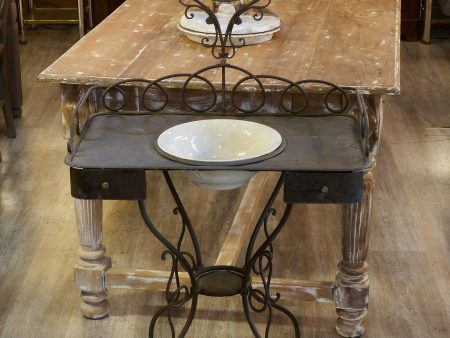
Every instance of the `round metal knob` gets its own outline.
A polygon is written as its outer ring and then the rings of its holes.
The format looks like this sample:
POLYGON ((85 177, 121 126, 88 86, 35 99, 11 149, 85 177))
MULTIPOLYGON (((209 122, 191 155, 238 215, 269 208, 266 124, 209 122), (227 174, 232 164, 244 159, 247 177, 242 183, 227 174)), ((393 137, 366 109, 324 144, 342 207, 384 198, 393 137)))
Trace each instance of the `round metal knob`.
POLYGON ((327 186, 323 186, 321 189, 321 192, 325 194, 329 192, 329 190, 327 186))
POLYGON ((103 188, 101 189, 108 190, 110 187, 108 182, 103 182, 101 186, 103 188))

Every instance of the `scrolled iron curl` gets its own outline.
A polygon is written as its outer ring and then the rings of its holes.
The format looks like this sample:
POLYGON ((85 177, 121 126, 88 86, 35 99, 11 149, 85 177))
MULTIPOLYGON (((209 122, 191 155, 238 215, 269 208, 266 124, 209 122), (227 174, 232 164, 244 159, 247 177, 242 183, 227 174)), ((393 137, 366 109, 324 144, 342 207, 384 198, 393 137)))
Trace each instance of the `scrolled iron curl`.
MULTIPOLYGON (((152 319, 149 329, 149 337, 155 337, 154 332, 156 323, 161 316, 165 313, 167 313, 167 318, 171 332, 171 336, 174 337, 176 336, 175 328, 172 317, 172 310, 174 309, 181 308, 185 304, 192 299, 195 301, 196 298, 190 294, 187 286, 182 285, 170 293, 168 300, 168 305, 161 310, 156 313, 152 319), (180 294, 186 295, 180 300, 180 294)), ((191 323, 187 323, 185 326, 189 327, 191 323)), ((195 309, 195 306, 192 308, 195 309)), ((192 319, 189 320, 192 322, 192 319)))
POLYGON ((160 111, 166 107, 169 101, 169 95, 165 87, 164 87, 158 83, 152 82, 146 86, 142 94, 142 99, 143 105, 147 110, 152 112, 156 112, 160 111), (163 94, 164 96, 164 100, 161 106, 157 108, 156 109, 149 106, 147 104, 146 96, 148 92, 153 86, 157 87, 163 94))
MULTIPOLYGON (((332 88, 326 92, 324 99, 324 105, 327 110, 332 113, 337 114, 345 113, 349 109, 351 102, 348 93, 341 87, 337 85, 327 81, 314 79, 308 79, 296 82, 297 85, 302 86, 308 84, 316 84, 325 85, 332 88), (338 109, 334 109, 329 102, 330 98, 333 93, 340 94, 344 98, 344 102, 338 109)), ((304 111, 308 105, 308 100, 305 106, 298 112, 304 111)), ((292 88, 291 85, 284 89, 287 92, 292 88)), ((308 94, 304 89, 303 91, 306 95, 305 99, 308 99, 308 94)), ((287 110, 291 113, 292 111, 287 110)), ((298 111, 293 112, 297 113, 298 111)))
MULTIPOLYGON (((218 38, 216 34, 214 41, 215 42, 210 43, 210 38, 208 37, 203 37, 201 41, 201 44, 206 48, 213 48, 213 46, 217 45, 218 38)), ((221 57, 215 57, 216 59, 221 57)))
POLYGON ((181 307, 184 304, 191 298, 190 290, 187 286, 179 284, 178 273, 178 260, 174 254, 169 250, 164 250, 161 255, 161 259, 165 261, 169 255, 172 261, 172 267, 166 286, 166 290, 165 294, 167 305, 173 308, 181 307), (176 278, 176 288, 172 290, 172 285, 176 278), (181 295, 184 295, 181 299, 181 295))
POLYGON ((243 48, 246 44, 245 39, 241 37, 238 40, 240 45, 236 45, 233 41, 232 37, 232 33, 234 26, 242 23, 241 15, 242 15, 252 9, 260 11, 254 15, 253 18, 258 21, 263 18, 263 14, 262 9, 266 7, 270 4, 270 0, 265 5, 259 6, 255 5, 262 0, 253 0, 248 3, 242 6, 233 14, 228 23, 224 38, 219 25, 219 30, 216 29, 216 34, 220 34, 221 40, 222 59, 230 59, 234 57, 236 53, 236 49, 243 48), (228 43, 231 48, 231 53, 226 50, 228 43))
POLYGON ((264 107, 266 100, 266 92, 264 86, 261 81, 261 79, 271 79, 276 80, 281 82, 285 82, 290 85, 283 90, 282 89, 279 104, 285 111, 292 113, 298 113, 304 110, 307 106, 308 102, 308 98, 307 94, 302 87, 295 83, 287 79, 282 78, 277 76, 265 75, 254 75, 247 71, 239 67, 233 67, 234 69, 238 69, 249 75, 239 80, 234 86, 231 93, 231 100, 234 107, 238 110, 244 113, 256 113, 264 107), (260 89, 260 91, 263 95, 262 103, 253 109, 244 109, 236 104, 235 96, 238 91, 239 87, 244 83, 252 79, 256 81, 260 89), (305 104, 301 108, 297 110, 293 110, 285 106, 284 102, 285 96, 289 89, 293 88, 293 87, 297 88, 303 96, 305 100, 305 104))
POLYGON ((189 288, 185 285, 181 285, 174 290, 169 291, 167 299, 167 304, 172 308, 178 308, 182 306, 188 301, 191 299, 191 294, 189 288))
POLYGON ((264 292, 256 289, 251 289, 249 295, 249 305, 255 312, 260 313, 265 311, 275 303, 279 301, 281 297, 280 293, 276 293, 274 297, 270 293, 270 287, 272 276, 272 270, 273 254, 269 250, 265 250, 255 263, 259 266, 256 270, 261 279, 264 288, 264 292), (260 305, 260 308, 254 303, 255 299, 260 305), (266 260, 266 263, 263 261, 266 260))
POLYGON ((182 251, 181 250, 181 255, 189 262, 191 263, 191 266, 190 266, 192 270, 195 270, 197 267, 198 266, 196 261, 194 257, 190 252, 182 251))
POLYGON ((257 289, 251 289, 249 295, 249 304, 251 309, 257 313, 261 313, 266 311, 267 307, 267 304, 265 300, 265 294, 261 291, 257 289), (258 301, 258 304, 255 304, 254 301, 258 301))
POLYGON ((216 16, 212 10, 200 0, 193 0, 194 3, 187 3, 186 0, 179 0, 180 4, 186 7, 185 10, 185 17, 188 19, 193 19, 195 15, 191 10, 195 8, 199 9, 203 11, 208 15, 207 22, 209 24, 213 24, 215 29, 215 38, 213 43, 210 43, 210 39, 207 37, 203 38, 201 42, 204 47, 211 49, 213 57, 217 59, 223 58, 225 53, 225 48, 226 42, 222 33, 220 24, 216 16), (217 53, 216 51, 219 46, 221 51, 217 53), (218 44, 220 39, 220 45, 218 44))
POLYGON ((270 294, 270 286, 272 277, 273 263, 273 254, 270 250, 265 250, 263 254, 259 257, 258 261, 259 271, 259 275, 263 283, 266 295, 266 299, 268 302, 275 303, 279 301, 281 297, 280 293, 276 293, 274 298, 270 294), (264 271, 264 257, 268 263, 268 268, 264 271), (266 276, 267 273, 267 278, 266 276))
POLYGON ((182 99, 184 104, 192 111, 201 113, 210 110, 217 102, 217 92, 214 86, 211 81, 201 75, 197 75, 202 72, 192 73, 184 73, 174 74, 166 76, 161 77, 153 81, 149 81, 143 92, 142 96, 143 104, 146 109, 151 112, 158 112, 162 110, 166 107, 169 102, 169 96, 166 88, 159 83, 165 80, 181 77, 187 77, 187 78, 183 85, 182 90, 182 99), (207 108, 199 109, 194 107, 189 104, 186 98, 186 89, 189 84, 194 78, 203 82, 208 86, 212 96, 211 104, 206 107, 207 108), (149 90, 155 86, 163 92, 164 100, 160 106, 155 108, 150 106, 147 102, 146 96, 149 90))
POLYGON ((236 53, 237 48, 238 49, 246 46, 246 42, 244 38, 240 37, 239 39, 238 37, 239 45, 237 45, 234 43, 232 38, 230 36, 229 41, 228 39, 231 49, 231 54, 230 51, 229 51, 225 53, 226 57, 226 58, 230 59, 234 57, 236 53))
MULTIPOLYGON (((261 264, 254 264, 252 268, 252 269, 254 273, 259 275, 267 273, 271 267, 273 257, 269 257, 271 258, 266 260, 266 265, 262 267, 261 264)), ((267 213, 264 220, 263 230, 265 236, 267 240, 270 236, 268 225, 268 220, 270 216, 276 216, 278 211, 274 208, 270 208, 267 213)), ((273 243, 269 243, 268 247, 268 251, 272 256, 273 254, 273 243)), ((260 259, 262 258, 264 257, 260 257, 260 259)), ((258 262, 261 263, 261 261, 258 262)))
MULTIPOLYGON (((116 112, 121 110, 125 107, 127 97, 123 90, 120 86, 133 84, 134 83, 146 83, 150 85, 153 81, 147 79, 139 78, 129 79, 120 81, 113 84, 105 88, 102 95, 101 100, 103 106, 108 110, 112 112, 116 112), (120 93, 122 98, 119 107, 111 107, 107 100, 107 97, 112 91, 116 91, 120 93)), ((165 88, 160 85, 160 89, 165 92, 165 88)), ((166 96, 168 100, 168 95, 166 91, 166 96)))
POLYGON ((107 88, 104 92, 102 96, 102 103, 104 107, 110 111, 115 112, 122 110, 124 108, 126 101, 126 95, 124 91, 118 86, 120 84, 115 85, 107 88), (115 107, 110 106, 110 104, 107 100, 107 95, 112 93, 110 92, 115 91, 119 93, 120 93, 121 98, 119 106, 115 107))
POLYGON ((215 65, 206 67, 188 76, 187 80, 184 82, 181 93, 183 102, 190 110, 199 113, 203 113, 211 109, 216 105, 217 101, 217 91, 211 81, 200 75, 202 73, 212 69, 218 68, 221 65, 215 65), (187 102, 186 95, 186 90, 189 84, 194 78, 199 79, 204 82, 208 85, 212 94, 212 100, 210 104, 206 108, 200 109, 192 106, 187 102))
MULTIPOLYGON (((182 230, 177 243, 176 249, 186 261, 191 269, 194 270, 196 269, 198 265, 196 260, 194 256, 190 253, 186 251, 182 251, 181 248, 186 232, 187 225, 184 219, 183 220, 183 215, 180 211, 179 207, 175 207, 172 211, 173 214, 177 216, 178 214, 182 220, 182 230)), ((176 263, 171 269, 175 271, 176 280, 177 282, 177 286, 179 286, 179 280, 178 271, 179 273, 178 264, 179 260, 170 250, 166 250, 162 253, 170 254, 176 263)))
MULTIPOLYGON (((258 258, 254 265, 258 264, 259 275, 263 284, 264 291, 254 289, 250 289, 248 303, 251 309, 257 313, 261 313, 268 310, 268 321, 266 327, 265 333, 265 337, 269 336, 271 325, 272 324, 273 308, 274 307, 278 308, 277 302, 282 298, 279 292, 273 297, 270 292, 270 287, 272 275, 272 267, 273 255, 271 251, 265 250, 258 258), (253 301, 257 301, 260 305, 259 308, 253 301), (264 260, 267 260, 266 266, 264 268, 264 260)), ((283 310, 285 308, 279 307, 283 310)), ((288 314, 290 312, 286 310, 288 314)))
POLYGON ((269 0, 268 0, 266 4, 262 5, 254 6, 252 7, 258 11, 258 13, 253 14, 253 18, 257 21, 263 20, 262 19, 264 15, 263 9, 267 8, 271 3, 273 1, 269 0))

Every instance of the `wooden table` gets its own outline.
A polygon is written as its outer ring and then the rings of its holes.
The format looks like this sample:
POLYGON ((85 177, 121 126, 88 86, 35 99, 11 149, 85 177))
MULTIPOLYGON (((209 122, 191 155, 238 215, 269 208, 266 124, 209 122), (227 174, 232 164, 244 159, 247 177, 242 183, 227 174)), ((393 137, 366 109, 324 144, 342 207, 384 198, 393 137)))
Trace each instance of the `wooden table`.
MULTIPOLYGON (((376 154, 381 130, 382 96, 399 94, 399 43, 400 1, 319 1, 312 3, 305 0, 274 1, 271 6, 282 18, 283 28, 272 41, 262 45, 250 46, 238 51, 231 63, 249 70, 256 74, 270 74, 294 80, 311 79, 322 79, 344 86, 354 87, 363 94, 370 120, 372 155, 376 154)), ((112 15, 80 41, 52 65, 40 74, 39 80, 61 83, 61 110, 66 136, 70 134, 70 117, 81 95, 92 85, 105 85, 132 78, 155 79, 168 74, 196 70, 214 63, 209 50, 189 40, 178 31, 176 25, 183 10, 176 1, 129 0, 112 15)), ((361 202, 342 206, 343 246, 343 260, 338 264, 339 272, 334 282, 319 282, 288 280, 274 280, 271 287, 307 300, 335 303, 338 316, 337 332, 346 337, 360 336, 364 331, 363 320, 367 312, 369 286, 367 258, 372 193, 374 184, 373 174, 369 171, 364 175, 364 196, 361 202)), ((111 269, 111 262, 102 243, 102 202, 95 200, 76 200, 75 204, 80 240, 80 260, 75 269, 76 284, 81 290, 83 314, 89 318, 102 318, 108 314, 106 287, 134 287, 152 290, 163 290, 165 286, 160 277, 167 277, 167 271, 127 271, 111 269)), ((253 196, 259 194, 266 178, 257 176, 249 185, 232 227, 217 261, 218 264, 231 265, 236 261, 240 247, 250 235, 249 230, 243 227, 242 218, 253 217, 246 211, 251 208, 253 196)), ((229 73, 226 83, 235 84, 240 78, 229 73)), ((169 85, 177 90, 182 82, 173 81, 169 85)), ((212 77, 212 83, 219 85, 220 76, 212 77)), ((126 89, 138 93, 139 87, 126 89)), ((130 109, 139 110, 139 103, 130 109)), ((321 88, 310 88, 313 92, 321 88)), ((203 90, 199 83, 198 90, 203 90)))

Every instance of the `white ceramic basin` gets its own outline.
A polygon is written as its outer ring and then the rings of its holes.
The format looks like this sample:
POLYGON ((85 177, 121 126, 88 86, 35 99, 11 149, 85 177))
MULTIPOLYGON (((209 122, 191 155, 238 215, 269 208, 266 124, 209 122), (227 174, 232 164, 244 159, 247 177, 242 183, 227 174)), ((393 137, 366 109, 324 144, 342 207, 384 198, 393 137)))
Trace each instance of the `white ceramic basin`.
MULTIPOLYGON (((175 126, 163 132, 157 140, 157 145, 161 154, 173 160, 188 164, 213 166, 234 165, 256 162, 278 149, 282 143, 282 136, 274 129, 262 124, 247 121, 226 119, 213 119, 189 122, 175 126)), ((201 186, 217 190, 223 190, 237 188, 247 183, 254 174, 253 172, 243 171, 229 171, 219 170, 217 171, 186 171, 185 174, 197 184, 201 186)))

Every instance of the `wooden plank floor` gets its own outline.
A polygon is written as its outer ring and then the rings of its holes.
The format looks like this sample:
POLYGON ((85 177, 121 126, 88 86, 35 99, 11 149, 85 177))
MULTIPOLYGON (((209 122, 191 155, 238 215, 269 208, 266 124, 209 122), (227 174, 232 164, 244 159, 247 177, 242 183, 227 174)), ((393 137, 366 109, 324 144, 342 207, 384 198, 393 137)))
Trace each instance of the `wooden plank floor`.
MULTIPOLYGON (((0 337, 146 337, 150 317, 162 303, 161 295, 129 290, 114 290, 110 292, 111 316, 101 321, 88 321, 79 314, 79 294, 73 287, 72 267, 77 259, 77 239, 73 206, 69 193, 68 168, 63 164, 66 148, 58 115, 59 101, 58 86, 35 82, 37 75, 76 40, 76 30, 40 30, 28 32, 29 43, 21 47, 25 98, 23 117, 17 121, 18 139, 6 139, 2 118, 0 124, 0 147, 4 160, 0 165, 0 337)), ((402 96, 386 98, 383 137, 376 173, 377 183, 374 199, 374 214, 369 259, 371 274, 370 306, 365 337, 378 338, 382 337, 413 338, 450 336, 450 97, 450 40, 440 40, 429 46, 418 43, 402 43, 402 96)), ((276 276, 320 280, 333 280, 340 257, 339 209, 334 206, 297 206, 285 231, 276 243, 276 276)), ((137 204, 128 202, 105 202, 105 246, 116 267, 125 267, 162 269, 167 265, 158 258, 163 247, 151 237, 137 213, 137 204)), ((175 179, 199 233, 207 263, 215 262, 218 251, 231 223, 243 191, 237 190, 220 194, 199 189, 177 175, 175 179)), ((203 299, 189 337, 252 337, 243 319, 239 299, 203 299)), ((303 337, 337 337, 334 328, 334 306, 292 300, 284 304, 294 311, 301 323, 303 337)), ((154 183, 148 186, 150 208, 156 222, 168 233, 179 223, 171 212, 173 205, 159 173, 153 173, 148 176, 154 183)), ((283 317, 276 316, 271 337, 289 337, 293 334, 283 317)), ((163 326, 159 335, 166 338, 168 331, 163 326)), ((258 322, 262 325, 264 318, 258 316, 258 322)), ((176 322, 181 324, 182 312, 176 322)))

